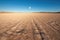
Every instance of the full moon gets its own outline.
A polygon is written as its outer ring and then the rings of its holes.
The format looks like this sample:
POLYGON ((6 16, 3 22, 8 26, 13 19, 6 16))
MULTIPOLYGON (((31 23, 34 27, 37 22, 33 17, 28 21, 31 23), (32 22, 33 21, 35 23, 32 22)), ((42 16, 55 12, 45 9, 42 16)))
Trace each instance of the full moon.
POLYGON ((31 6, 29 6, 28 9, 31 9, 31 6))

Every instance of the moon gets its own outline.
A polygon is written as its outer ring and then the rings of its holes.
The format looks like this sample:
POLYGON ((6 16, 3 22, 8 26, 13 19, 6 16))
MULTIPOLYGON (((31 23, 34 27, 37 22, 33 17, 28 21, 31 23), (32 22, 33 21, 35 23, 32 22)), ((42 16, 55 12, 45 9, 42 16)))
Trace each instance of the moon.
POLYGON ((29 6, 28 9, 31 9, 31 6, 29 6))

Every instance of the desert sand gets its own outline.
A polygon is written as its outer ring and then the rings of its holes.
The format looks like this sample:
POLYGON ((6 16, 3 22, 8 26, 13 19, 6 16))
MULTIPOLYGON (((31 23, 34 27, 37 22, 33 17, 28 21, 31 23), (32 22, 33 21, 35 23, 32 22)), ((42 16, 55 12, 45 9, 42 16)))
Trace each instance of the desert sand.
POLYGON ((38 13, 0 13, 0 40, 60 40, 60 14, 58 13, 40 13, 36 12, 38 13))

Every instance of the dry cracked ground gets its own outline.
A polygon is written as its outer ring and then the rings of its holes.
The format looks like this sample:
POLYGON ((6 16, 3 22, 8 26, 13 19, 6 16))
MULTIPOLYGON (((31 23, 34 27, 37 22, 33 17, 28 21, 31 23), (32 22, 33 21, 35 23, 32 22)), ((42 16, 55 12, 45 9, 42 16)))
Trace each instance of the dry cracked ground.
POLYGON ((0 40, 60 40, 60 15, 58 12, 57 14, 55 13, 56 14, 52 13, 0 13, 0 40))

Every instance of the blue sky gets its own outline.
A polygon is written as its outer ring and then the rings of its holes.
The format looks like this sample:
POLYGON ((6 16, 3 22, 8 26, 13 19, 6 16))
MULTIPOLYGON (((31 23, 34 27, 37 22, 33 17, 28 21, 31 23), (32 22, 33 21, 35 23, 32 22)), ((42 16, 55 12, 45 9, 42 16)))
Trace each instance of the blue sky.
POLYGON ((60 0, 0 0, 0 11, 15 12, 55 12, 60 11, 60 0), (29 9, 29 7, 30 7, 30 8, 29 9))

